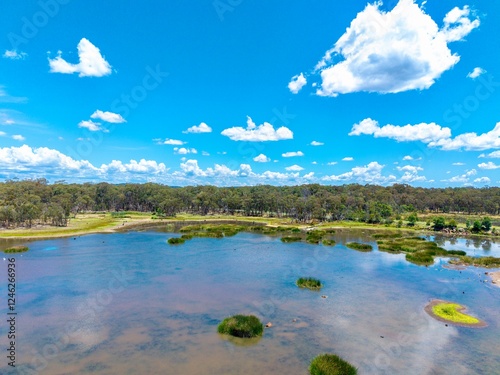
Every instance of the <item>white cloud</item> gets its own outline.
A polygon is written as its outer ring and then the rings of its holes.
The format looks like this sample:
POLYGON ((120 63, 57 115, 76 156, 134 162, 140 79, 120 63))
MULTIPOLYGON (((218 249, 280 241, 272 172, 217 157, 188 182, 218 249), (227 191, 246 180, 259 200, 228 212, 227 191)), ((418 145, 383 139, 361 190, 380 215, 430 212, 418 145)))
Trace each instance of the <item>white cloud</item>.
POLYGON ((372 162, 367 165, 360 167, 355 167, 349 172, 338 175, 325 176, 322 180, 327 181, 354 181, 365 184, 367 183, 372 184, 384 184, 395 181, 396 177, 392 175, 387 176, 383 176, 381 172, 385 165, 382 165, 377 162, 372 162))
POLYGON ((108 111, 104 112, 100 110, 96 110, 90 117, 93 119, 97 119, 110 123, 123 123, 127 121, 119 114, 117 114, 112 112, 108 112, 108 111))
POLYGON ((324 144, 323 142, 313 141, 309 144, 312 146, 323 146, 324 144))
POLYGON ((472 72, 468 73, 467 76, 468 78, 475 79, 479 77, 481 75, 486 73, 486 70, 483 69, 479 67, 475 67, 472 72))
POLYGON ((101 130, 100 123, 94 122, 90 120, 86 121, 81 121, 78 125, 79 128, 85 128, 92 132, 99 131, 101 130))
POLYGON ((500 149, 499 151, 495 151, 490 153, 487 155, 483 154, 479 155, 479 158, 500 158, 500 149))
POLYGON ((311 162, 311 164, 316 165, 317 163, 318 162, 315 161, 311 162))
POLYGON ((345 157, 341 160, 344 161, 352 161, 355 159, 352 157, 345 157))
POLYGON ((8 134, 2 131, 0 131, 0 136, 5 136, 8 134))
POLYGON ((470 182, 470 177, 471 177, 477 174, 477 171, 474 169, 466 171, 464 174, 455 176, 447 180, 442 180, 442 181, 454 183, 463 183, 465 184, 470 182))
POLYGON ((401 176, 399 180, 404 183, 414 182, 421 181, 426 181, 426 177, 418 175, 419 171, 423 171, 423 168, 416 166, 408 165, 404 165, 406 166, 399 166, 395 168, 400 172, 404 172, 403 176, 401 176))
POLYGON ((304 156, 304 153, 300 151, 296 151, 298 152, 287 152, 282 154, 282 157, 288 158, 291 157, 299 157, 304 156))
POLYGON ((315 178, 315 174, 314 172, 310 172, 306 174, 305 174, 302 178, 306 180, 313 180, 315 178))
POLYGON ((481 178, 476 178, 474 181, 474 183, 487 183, 491 182, 490 178, 486 177, 479 177, 481 178))
POLYGON ((368 118, 363 120, 359 123, 354 125, 349 135, 352 136, 357 136, 363 134, 368 135, 372 135, 376 138, 388 138, 393 139, 399 142, 412 141, 420 141, 427 143, 444 139, 449 139, 451 136, 451 131, 449 128, 443 127, 434 123, 422 123, 414 125, 397 126, 395 125, 386 125, 381 128, 377 121, 368 118))
POLYGON ((174 150, 173 148, 175 154, 185 155, 188 154, 193 153, 191 154, 196 154, 199 152, 194 148, 190 148, 192 149, 182 147, 182 148, 175 147, 174 150))
POLYGON ((14 60, 24 59, 28 56, 27 53, 23 52, 19 52, 15 50, 6 50, 3 55, 3 58, 6 58, 14 60))
POLYGON ((256 162, 264 163, 272 161, 271 160, 270 158, 263 154, 261 154, 257 156, 252 159, 256 162))
POLYGON ((257 127, 250 117, 247 117, 247 128, 239 127, 234 127, 223 130, 221 134, 228 137, 234 141, 247 141, 251 142, 266 141, 275 141, 293 139, 293 132, 289 129, 283 126, 275 130, 272 124, 265 122, 257 127))
POLYGON ((21 142, 25 140, 25 137, 21 135, 14 135, 13 134, 12 139, 19 141, 21 141, 21 142))
POLYGON ((328 162, 327 165, 333 166, 334 165, 339 164, 336 162, 328 162))
POLYGON ((477 151, 495 148, 500 148, 500 122, 495 125, 493 130, 479 135, 474 132, 466 133, 459 135, 454 138, 449 137, 440 139, 429 143, 429 147, 439 147, 443 150, 456 150, 460 149, 471 150, 477 150, 477 151))
POLYGON ((405 166, 401 166, 403 167, 398 166, 397 169, 399 171, 407 171, 413 173, 418 173, 418 171, 422 171, 423 169, 423 168, 416 166, 407 165, 405 166))
POLYGON ((307 81, 303 73, 298 74, 300 75, 295 75, 291 80, 288 85, 289 90, 294 94, 296 94, 301 90, 303 86, 307 84, 307 81))
POLYGON ((321 87, 315 92, 319 95, 334 97, 341 94, 363 91, 367 92, 394 93, 417 89, 421 90, 430 88, 440 76, 459 62, 460 57, 449 50, 448 43, 461 40, 480 25, 480 21, 470 10, 468 6, 452 9, 444 18, 443 26, 439 28, 435 21, 420 7, 412 0, 400 0, 392 11, 386 12, 380 9, 381 0, 369 5, 357 15, 345 32, 317 64, 313 72, 321 76, 321 87))
MULTIPOLYGON (((9 95, 7 91, 5 90, 4 86, 0 85, 0 103, 23 103, 27 102, 28 99, 25 97, 17 97, 9 95)), ((3 121, 4 124, 12 124, 15 122, 11 119, 8 118, 4 120, 3 121)), ((5 113, 3 112, 4 111, 0 112, 1 117, 8 117, 9 115, 5 113)))
POLYGON ((158 140, 156 141, 160 144, 171 145, 183 145, 187 142, 184 142, 180 140, 170 139, 168 138, 163 141, 162 140, 158 140))
POLYGON ((298 165, 292 165, 294 166, 290 166, 285 168, 287 171, 291 171, 298 172, 304 170, 304 168, 298 165))
POLYGON ((463 166, 466 164, 464 163, 460 162, 456 162, 451 164, 454 166, 463 166))
POLYGON ((50 73, 58 73, 69 74, 78 73, 80 77, 100 77, 112 74, 111 66, 104 58, 101 54, 99 49, 88 40, 86 38, 82 38, 77 46, 79 59, 79 64, 73 64, 66 61, 62 58, 62 54, 59 50, 57 58, 49 59, 50 73))
POLYGON ((404 156, 403 159, 405 161, 409 161, 413 160, 413 157, 408 155, 406 156, 404 156))
POLYGON ((491 170, 500 168, 500 165, 496 165, 496 164, 492 162, 489 162, 485 163, 478 164, 479 169, 484 169, 491 170))
POLYGON ((202 156, 210 156, 210 153, 206 152, 207 151, 202 151, 202 156))
POLYGON ((208 133, 212 132, 212 128, 205 123, 203 122, 199 124, 201 125, 195 126, 193 126, 182 132, 185 133, 208 133))

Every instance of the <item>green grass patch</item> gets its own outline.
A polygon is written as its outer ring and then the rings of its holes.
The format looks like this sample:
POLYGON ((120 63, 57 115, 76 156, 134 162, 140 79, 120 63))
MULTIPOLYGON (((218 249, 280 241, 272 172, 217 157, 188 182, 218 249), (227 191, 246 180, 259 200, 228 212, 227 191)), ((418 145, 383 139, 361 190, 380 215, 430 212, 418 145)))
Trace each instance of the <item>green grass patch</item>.
POLYGON ((311 277, 307 277, 305 278, 301 277, 296 281, 296 285, 301 288, 305 288, 313 290, 320 290, 322 286, 322 284, 320 280, 311 277))
POLYGON ((480 320, 472 316, 465 314, 460 311, 464 309, 461 305, 454 303, 439 303, 432 307, 432 312, 437 316, 441 318, 454 323, 471 324, 479 324, 480 320))
POLYGON ((302 240, 303 239, 299 236, 285 236, 281 238, 281 240, 282 242, 287 243, 298 242, 302 240))
POLYGON ((169 238, 167 242, 172 245, 182 244, 185 243, 185 239, 181 237, 172 237, 174 238, 169 238))
POLYGON ((483 267, 487 267, 485 268, 491 267, 493 268, 500 267, 500 258, 490 256, 486 257, 479 257, 461 256, 457 259, 450 260, 450 264, 483 267))
POLYGON ((235 337, 246 338, 250 338, 255 337, 262 336, 263 332, 263 325, 257 317, 253 315, 235 315, 225 319, 219 324, 218 329, 219 334, 227 334, 235 337))
POLYGON ((348 362, 344 360, 338 356, 333 354, 321 354, 313 359, 310 364, 309 369, 309 373, 312 375, 357 375, 357 369, 348 362))
POLYGON ((461 250, 451 250, 447 251, 449 253, 447 254, 461 256, 466 256, 466 252, 461 250))
POLYGON ((372 245, 367 244, 363 244, 354 242, 349 242, 351 243, 347 243, 346 245, 348 248, 363 252, 369 252, 373 250, 373 249, 372 245))
POLYGON ((322 244, 326 246, 335 246, 336 242, 333 240, 330 239, 326 239, 322 241, 322 244))
POLYGON ((426 251, 416 251, 418 252, 411 253, 407 253, 405 257, 407 261, 418 265, 422 265, 426 266, 431 265, 434 263, 434 256, 428 252, 426 251))
POLYGON ((24 246, 14 246, 9 248, 8 248, 4 250, 3 249, 4 253, 21 253, 26 252, 30 249, 28 247, 24 246))

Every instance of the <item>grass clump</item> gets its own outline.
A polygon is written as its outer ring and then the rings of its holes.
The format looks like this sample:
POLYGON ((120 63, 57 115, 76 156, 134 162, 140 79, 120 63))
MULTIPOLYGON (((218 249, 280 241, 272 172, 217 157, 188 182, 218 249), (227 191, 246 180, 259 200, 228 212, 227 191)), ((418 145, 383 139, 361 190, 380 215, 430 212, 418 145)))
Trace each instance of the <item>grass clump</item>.
POLYGON ((426 265, 424 266, 432 265, 434 262, 434 256, 428 252, 426 251, 419 251, 417 252, 411 253, 407 253, 405 257, 407 261, 419 265, 426 265))
POLYGON ((469 324, 476 324, 480 323, 480 320, 472 316, 462 313, 461 310, 464 310, 464 307, 458 304, 454 303, 449 303, 443 302, 436 305, 432 307, 432 312, 437 316, 441 318, 454 323, 469 324))
POLYGON ((235 315, 225 319, 219 324, 218 329, 219 334, 227 334, 235 337, 246 338, 250 338, 255 337, 262 336, 263 332, 263 325, 258 318, 253 315, 235 315))
POLYGON ((302 238, 298 236, 285 236, 281 238, 281 240, 282 242, 287 243, 297 242, 302 240, 302 238))
POLYGON ((461 256, 457 259, 450 260, 450 264, 481 267, 486 267, 486 268, 490 267, 494 268, 496 267, 500 267, 500 258, 490 256, 486 257, 478 257, 478 258, 467 256, 461 256))
POLYGON ((346 244, 347 247, 358 251, 365 252, 369 252, 373 250, 373 249, 372 245, 367 244, 363 244, 354 242, 351 242, 346 244))
POLYGON ((19 253, 26 252, 30 249, 28 247, 24 246, 14 246, 9 248, 8 248, 4 250, 3 249, 4 253, 19 253))
POLYGON ((463 256, 467 255, 465 251, 457 250, 450 250, 449 249, 448 254, 452 255, 463 256))
POLYGON ((322 244, 326 246, 335 246, 336 242, 333 240, 330 239, 326 239, 322 241, 322 244))
POLYGON ((172 237, 174 238, 169 238, 167 242, 172 245, 182 244, 185 243, 185 239, 181 237, 172 237))
POLYGON ((309 371, 310 375, 357 375, 357 369, 349 363, 338 356, 333 354, 321 354, 313 359, 310 364, 309 371))
POLYGON ((307 231, 306 242, 313 244, 319 244, 320 242, 326 234, 326 232, 325 231, 317 230, 307 231))
POLYGON ((302 288, 306 288, 312 290, 320 290, 322 286, 322 284, 320 280, 313 278, 309 277, 303 278, 302 277, 298 279, 296 283, 298 287, 302 288))

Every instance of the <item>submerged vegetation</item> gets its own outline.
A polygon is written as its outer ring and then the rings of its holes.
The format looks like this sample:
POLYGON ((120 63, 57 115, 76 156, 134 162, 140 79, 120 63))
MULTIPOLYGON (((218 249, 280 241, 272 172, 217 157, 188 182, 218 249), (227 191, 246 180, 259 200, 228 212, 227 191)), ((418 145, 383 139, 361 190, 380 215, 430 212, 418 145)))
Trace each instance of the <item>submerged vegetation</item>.
POLYGON ((346 243, 346 247, 359 251, 364 252, 369 252, 373 250, 373 249, 372 245, 367 244, 363 244, 354 242, 349 242, 351 243, 346 243))
POLYGON ((235 337, 246 338, 250 338, 255 337, 262 336, 263 332, 263 325, 258 318, 253 315, 235 315, 225 319, 219 324, 218 329, 219 334, 227 334, 235 337))
POLYGON ((169 238, 167 242, 172 245, 181 244, 183 244, 185 241, 185 239, 181 237, 172 237, 174 238, 169 238))
POLYGON ((14 246, 9 248, 8 248, 4 250, 3 249, 4 253, 19 253, 26 252, 30 249, 28 247, 24 246, 14 246))
POLYGON ((500 258, 491 256, 485 257, 479 257, 461 256, 457 259, 450 260, 450 263, 456 265, 474 266, 481 267, 489 267, 493 268, 496 267, 500 267, 500 258))
POLYGON ((310 277, 305 277, 307 278, 300 277, 296 282, 297 286, 301 288, 305 288, 313 290, 319 290, 322 288, 322 284, 320 280, 310 277))
POLYGON ((302 237, 298 236, 285 236, 281 238, 281 240, 282 242, 287 243, 298 242, 302 240, 302 237))
POLYGON ((309 369, 309 373, 312 375, 357 375, 357 369, 348 362, 344 360, 338 356, 333 354, 323 354, 314 358, 311 362, 309 369))
POLYGON ((322 244, 326 246, 335 246, 336 243, 335 240, 330 239, 326 239, 322 241, 322 244))

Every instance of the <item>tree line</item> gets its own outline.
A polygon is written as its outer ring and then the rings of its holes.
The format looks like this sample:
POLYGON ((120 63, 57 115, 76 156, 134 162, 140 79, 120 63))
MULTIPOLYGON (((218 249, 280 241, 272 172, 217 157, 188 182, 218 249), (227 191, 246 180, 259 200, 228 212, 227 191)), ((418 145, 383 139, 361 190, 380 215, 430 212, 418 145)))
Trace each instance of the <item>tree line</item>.
POLYGON ((219 214, 291 218, 300 222, 350 220, 372 223, 382 223, 400 219, 403 214, 407 218, 413 213, 455 213, 481 215, 498 215, 500 208, 500 188, 495 187, 475 188, 471 187, 451 188, 424 188, 401 184, 384 187, 376 185, 364 185, 354 184, 335 186, 312 184, 297 186, 276 186, 264 185, 237 187, 196 186, 174 187, 152 183, 132 184, 87 183, 77 184, 60 181, 50 184, 44 179, 15 181, 11 180, 0 183, 0 225, 4 227, 24 226, 29 227, 36 223, 65 226, 71 217, 83 212, 112 212, 129 211, 150 212, 160 216, 171 217, 181 212, 204 215, 219 214))

